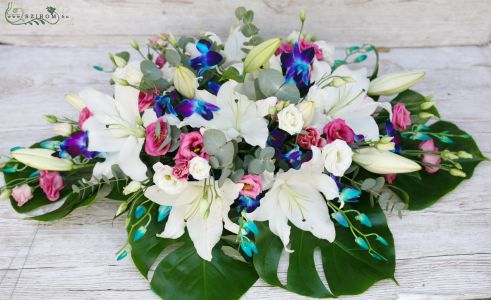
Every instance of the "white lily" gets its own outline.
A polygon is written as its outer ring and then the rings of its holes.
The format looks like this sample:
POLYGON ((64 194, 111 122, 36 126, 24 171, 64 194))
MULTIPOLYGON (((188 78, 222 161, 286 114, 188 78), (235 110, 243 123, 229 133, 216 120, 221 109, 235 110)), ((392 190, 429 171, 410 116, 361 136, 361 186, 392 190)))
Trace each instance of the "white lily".
POLYGON ((145 192, 145 196, 152 201, 158 204, 172 207, 169 217, 164 230, 158 237, 176 239, 183 235, 186 226, 189 236, 193 242, 198 254, 205 260, 211 261, 212 257, 212 249, 220 239, 224 227, 228 230, 234 233, 238 233, 240 227, 228 218, 228 213, 233 202, 238 196, 244 184, 237 184, 228 179, 224 183, 222 187, 218 187, 206 180, 198 181, 190 181, 186 188, 180 193, 176 195, 166 193, 156 186, 149 187, 145 192))
POLYGON ((391 113, 391 105, 387 102, 376 102, 367 96, 367 92, 369 84, 367 77, 367 72, 365 68, 355 71, 351 70, 345 66, 341 66, 334 71, 331 76, 349 77, 355 81, 351 83, 349 82, 339 87, 334 87, 328 86, 324 88, 317 86, 313 86, 305 99, 315 101, 316 111, 310 125, 321 131, 327 122, 340 117, 352 128, 355 133, 364 135, 366 140, 379 140, 379 132, 377 124, 372 115, 377 108, 381 107, 391 113))
POLYGON ((272 187, 261 200, 261 204, 253 213, 249 214, 248 218, 253 220, 262 221, 268 220, 270 230, 282 240, 286 250, 289 242, 290 228, 287 221, 289 221, 302 230, 311 232, 316 237, 327 240, 331 242, 335 239, 335 230, 334 225, 329 215, 329 210, 325 199, 331 200, 339 196, 337 185, 331 177, 323 173, 324 169, 324 165, 320 149, 314 146, 312 148, 312 159, 308 162, 304 163, 299 170, 291 169, 286 172, 277 175, 272 187))
POLYGON ((112 165, 117 164, 123 172, 134 180, 141 181, 147 179, 146 173, 147 167, 139 158, 142 147, 144 143, 145 132, 138 108, 138 97, 139 91, 131 87, 127 87, 116 84, 114 98, 92 89, 86 89, 79 94, 94 115, 84 123, 84 127, 88 132, 88 140, 89 138, 88 150, 106 153, 106 161, 96 164, 93 173, 94 177, 99 178, 103 176, 110 178, 114 176, 111 169, 112 165))

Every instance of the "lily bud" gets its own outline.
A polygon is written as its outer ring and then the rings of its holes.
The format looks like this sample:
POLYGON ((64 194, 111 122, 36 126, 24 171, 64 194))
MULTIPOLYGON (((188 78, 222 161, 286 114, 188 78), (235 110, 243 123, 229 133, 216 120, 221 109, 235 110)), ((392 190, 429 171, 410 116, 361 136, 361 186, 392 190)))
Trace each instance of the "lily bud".
POLYGON ((315 103, 312 101, 304 101, 298 104, 297 105, 297 109, 301 112, 304 123, 304 126, 307 126, 309 124, 313 117, 315 108, 315 103))
POLYGON ((369 83, 368 95, 383 96, 387 96, 394 95, 406 90, 415 84, 425 76, 425 72, 408 71, 410 72, 402 72, 389 74, 379 77, 369 83))
POLYGON ((60 136, 62 136, 66 137, 70 136, 73 131, 73 127, 71 124, 65 123, 56 123, 53 128, 55 133, 60 136))
POLYGON ((85 106, 86 108, 86 106, 82 98, 79 96, 75 94, 67 93, 69 94, 65 94, 65 100, 73 107, 78 111, 82 111, 85 106))
POLYGON ((457 154, 459 158, 470 159, 474 158, 473 157, 473 155, 465 151, 458 151, 458 153, 457 154))
POLYGON ((453 169, 450 170, 450 174, 453 176, 457 177, 461 177, 465 178, 466 177, 466 173, 458 169, 453 168, 453 169))
POLYGON ((175 69, 174 78, 174 85, 177 91, 186 98, 191 99, 195 97, 196 90, 198 86, 197 78, 193 72, 184 66, 180 65, 175 69))
POLYGON ((421 166, 417 163, 404 157, 388 151, 381 151, 372 147, 355 150, 353 156, 353 161, 368 171, 378 174, 389 174, 408 173, 421 170, 421 166))
POLYGON ((65 171, 72 170, 74 166, 71 160, 58 158, 53 156, 54 151, 48 149, 36 148, 22 148, 11 152, 12 157, 18 161, 26 165, 35 169, 41 170, 56 171, 65 171))
POLYGON ((138 191, 142 186, 141 182, 137 181, 131 181, 128 185, 124 187, 123 191, 123 195, 128 195, 138 191))
POLYGON ((267 63, 281 43, 281 38, 275 38, 265 41, 251 49, 247 55, 244 62, 244 73, 249 73, 258 69, 266 63, 267 63))

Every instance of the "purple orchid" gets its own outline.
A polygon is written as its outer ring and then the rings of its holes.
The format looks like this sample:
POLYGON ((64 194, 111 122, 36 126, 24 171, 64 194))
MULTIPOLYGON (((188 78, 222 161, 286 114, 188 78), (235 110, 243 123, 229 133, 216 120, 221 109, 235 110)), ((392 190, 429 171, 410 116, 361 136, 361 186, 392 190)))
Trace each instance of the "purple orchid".
POLYGON ((196 49, 202 54, 199 56, 194 58, 189 61, 191 67, 198 71, 198 75, 202 75, 205 71, 212 68, 217 65, 223 60, 223 56, 219 53, 215 51, 211 50, 211 44, 208 40, 200 39, 196 44, 196 49))
POLYGON ((221 109, 217 106, 202 100, 198 99, 185 99, 175 107, 175 111, 180 115, 184 117, 188 117, 195 113, 199 114, 203 119, 207 120, 211 120, 213 117, 213 113, 221 109))
POLYGON ((308 87, 309 83, 310 74, 311 68, 311 64, 315 55, 315 49, 311 47, 301 51, 297 42, 293 46, 293 51, 290 53, 281 53, 281 59, 282 67, 287 70, 285 76, 286 82, 296 82, 297 87, 301 89, 308 87))
POLYGON ((387 120, 385 125, 386 125, 387 136, 392 137, 393 137, 392 143, 393 142, 395 143, 395 147, 393 151, 394 152, 399 153, 401 152, 400 139, 400 135, 398 131, 395 128, 393 124, 390 120, 387 120))
POLYGON ((178 94, 175 90, 163 96, 154 96, 155 102, 153 109, 158 117, 164 116, 166 108, 172 115, 177 115, 177 114, 171 102, 178 99, 178 94))
POLYGON ((75 133, 74 133, 60 144, 60 151, 55 154, 62 158, 70 157, 74 158, 82 154, 85 158, 91 159, 97 157, 99 154, 99 152, 87 151, 88 143, 88 132, 84 131, 80 131, 75 133))

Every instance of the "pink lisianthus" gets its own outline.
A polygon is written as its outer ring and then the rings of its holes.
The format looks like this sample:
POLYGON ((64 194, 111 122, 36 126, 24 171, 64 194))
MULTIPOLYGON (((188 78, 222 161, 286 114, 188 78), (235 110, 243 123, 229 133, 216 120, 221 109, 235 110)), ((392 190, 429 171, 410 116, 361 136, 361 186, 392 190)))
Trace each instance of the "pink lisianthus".
POLYGON ((404 131, 412 122, 410 117, 410 113, 406 108, 404 103, 398 103, 393 107, 393 111, 392 122, 395 128, 400 131, 404 131))
POLYGON ((343 140, 349 144, 353 144, 355 135, 354 131, 349 127, 343 119, 337 119, 333 120, 324 126, 323 132, 326 136, 327 142, 330 143, 337 139, 343 140))
POLYGON ((314 128, 310 127, 308 127, 304 129, 307 133, 303 134, 299 134, 297 139, 297 143, 301 149, 308 150, 310 150, 311 146, 318 146, 318 145, 320 141, 320 135, 318 131, 314 128))
POLYGON ((83 125, 87 119, 89 119, 93 115, 91 111, 87 108, 89 107, 84 107, 81 112, 80 112, 78 121, 79 127, 82 130, 84 130, 83 125))
MULTIPOLYGON (((424 167, 426 172, 431 174, 435 173, 439 170, 439 166, 441 162, 441 158, 439 155, 433 154, 424 154, 422 158, 422 162, 429 165, 424 167)), ((425 151, 437 152, 440 150, 435 146, 433 138, 429 140, 421 143, 420 142, 419 148, 420 150, 425 151)))
POLYGON ((144 111, 148 108, 154 105, 155 101, 154 97, 158 92, 158 90, 153 90, 146 92, 140 91, 138 99, 138 104, 139 112, 143 112, 144 111))
POLYGON ((162 69, 166 62, 166 61, 163 55, 159 55, 156 59, 155 64, 156 62, 157 67, 160 69, 162 69))
POLYGON ((262 180, 260 176, 256 175, 249 174, 242 177, 242 178, 239 182, 245 184, 240 192, 240 194, 243 196, 255 199, 263 190, 262 180))
POLYGON ((204 147, 204 143, 202 135, 199 131, 196 131, 188 133, 180 133, 180 142, 178 151, 175 160, 190 160, 194 157, 198 156, 204 158, 208 160, 209 158, 204 147))
POLYGON ((397 176, 397 174, 384 174, 383 177, 384 177, 386 182, 390 184, 392 184, 395 180, 397 176))
MULTIPOLYGON (((316 44, 302 38, 303 39, 300 39, 299 47, 300 51, 303 51, 309 48, 314 48, 315 55, 316 59, 320 61, 323 60, 323 53, 321 48, 316 44)), ((293 50, 293 45, 289 43, 281 43, 280 45, 275 52, 276 57, 277 56, 283 53, 291 53, 293 50)))
POLYGON ((59 172, 46 171, 42 170, 44 171, 40 171, 40 177, 39 184, 41 188, 44 192, 46 196, 50 201, 54 201, 58 200, 60 196, 60 192, 64 186, 63 178, 61 176, 59 172))
POLYGON ((14 199, 19 207, 23 206, 26 203, 31 199, 33 198, 33 195, 31 187, 27 184, 23 184, 19 186, 17 186, 13 189, 11 194, 14 199))
POLYGON ((177 160, 174 167, 172 169, 172 175, 177 178, 181 180, 187 180, 189 175, 189 160, 182 159, 184 160, 177 160))
POLYGON ((152 156, 158 156, 166 154, 170 147, 172 143, 169 143, 161 148, 163 142, 164 142, 168 135, 168 127, 166 122, 161 118, 160 118, 146 127, 145 148, 146 153, 152 156), (158 121, 160 129, 159 133, 156 129, 158 121))

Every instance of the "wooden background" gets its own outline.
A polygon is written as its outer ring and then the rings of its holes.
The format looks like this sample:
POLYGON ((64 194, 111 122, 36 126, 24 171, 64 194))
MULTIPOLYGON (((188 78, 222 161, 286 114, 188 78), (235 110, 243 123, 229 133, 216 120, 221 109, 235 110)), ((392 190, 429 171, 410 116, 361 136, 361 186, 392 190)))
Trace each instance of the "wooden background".
MULTIPOLYGON (((264 29, 264 36, 285 35, 296 27, 297 10, 303 6, 308 13, 307 29, 319 37, 340 45, 367 42, 392 48, 382 55, 382 73, 407 69, 426 70, 428 75, 416 88, 426 94, 433 92, 443 118, 452 121, 473 134, 485 155, 491 156, 491 2, 483 0, 455 1, 403 0, 293 1, 202 1, 194 0, 172 1, 116 1, 104 0, 42 1, 14 1, 28 11, 43 11, 49 3, 70 17, 53 26, 13 26, 0 19, 0 153, 7 153, 11 146, 28 144, 53 134, 50 127, 41 116, 50 113, 73 116, 73 112, 63 100, 63 93, 77 91, 89 85, 110 93, 107 74, 94 71, 91 66, 95 64, 107 65, 107 52, 123 50, 128 35, 142 41, 154 33, 172 31, 177 34, 190 34, 201 29, 213 30, 224 36, 233 20, 233 8, 244 3, 256 11, 257 24, 264 29)), ((130 258, 116 263, 114 253, 124 242, 126 237, 121 219, 112 223, 112 216, 117 207, 115 202, 102 201, 89 208, 79 210, 64 220, 52 223, 28 221, 15 214, 5 200, 0 205, 0 299, 155 299, 146 282, 133 266, 130 258)), ((389 281, 379 282, 365 294, 352 299, 479 299, 491 297, 491 166, 488 162, 478 167, 472 180, 466 182, 431 208, 418 212, 405 212, 402 220, 390 215, 389 220, 397 248, 397 277, 400 287, 389 281)), ((271 287, 259 280, 243 299, 305 299, 280 289, 271 287)), ((6 9, 7 0, 0 1, 0 13, 6 9)), ((282 264, 280 274, 285 277, 286 265, 282 264)))

